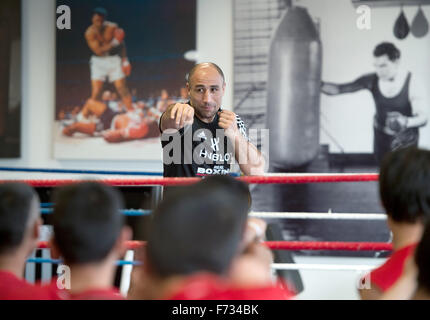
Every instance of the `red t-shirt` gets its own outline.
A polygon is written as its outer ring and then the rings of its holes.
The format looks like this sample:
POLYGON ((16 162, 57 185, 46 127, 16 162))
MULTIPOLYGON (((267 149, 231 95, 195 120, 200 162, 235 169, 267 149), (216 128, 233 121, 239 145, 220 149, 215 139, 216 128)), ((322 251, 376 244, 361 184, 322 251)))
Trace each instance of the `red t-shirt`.
POLYGON ((391 256, 387 259, 385 263, 379 267, 371 271, 370 275, 370 279, 371 283, 375 285, 383 292, 389 289, 397 280, 401 275, 403 271, 405 261, 413 253, 415 248, 417 244, 411 244, 413 245, 406 246, 398 250, 393 252, 391 256))
POLYGON ((24 280, 17 277, 12 273, 7 271, 0 271, 0 300, 54 300, 58 299, 54 293, 46 287, 35 285, 29 283, 24 280))
POLYGON ((215 276, 206 274, 200 274, 202 275, 191 276, 182 287, 182 288, 166 299, 171 300, 287 300, 292 298, 293 294, 289 291, 285 289, 280 285, 276 286, 240 288, 232 286, 215 276))
POLYGON ((78 294, 71 294, 70 296, 70 300, 124 300, 124 298, 116 288, 112 288, 108 289, 93 289, 87 290, 78 294))
POLYGON ((120 293, 117 288, 114 287, 106 289, 91 289, 78 293, 71 293, 65 289, 58 289, 57 284, 55 278, 49 286, 49 290, 56 296, 61 300, 124 300, 124 297, 120 293))

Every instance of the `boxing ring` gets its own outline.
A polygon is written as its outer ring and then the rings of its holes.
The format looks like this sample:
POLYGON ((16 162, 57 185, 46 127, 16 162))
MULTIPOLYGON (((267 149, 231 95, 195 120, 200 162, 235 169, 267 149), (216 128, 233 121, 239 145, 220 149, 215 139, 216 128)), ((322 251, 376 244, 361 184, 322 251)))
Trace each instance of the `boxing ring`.
MULTIPOLYGON (((0 183, 11 181, 25 182, 38 190, 45 188, 51 189, 64 185, 85 181, 96 181, 120 188, 151 188, 151 195, 150 208, 124 208, 121 213, 128 217, 137 218, 150 217, 153 209, 161 199, 163 186, 177 186, 190 184, 198 182, 202 178, 166 178, 160 177, 160 173, 82 170, 40 169, 30 169, 0 168, 0 171, 9 172, 9 178, 1 179, 0 183)), ((322 251, 379 252, 389 253, 393 248, 390 242, 331 241, 278 241, 268 240, 262 243, 272 250, 290 252, 294 258, 290 263, 280 263, 276 261, 272 264, 273 271, 298 272, 303 276, 306 272, 328 272, 340 276, 342 272, 355 273, 356 278, 362 277, 370 270, 383 263, 384 259, 376 258, 362 259, 366 263, 358 263, 358 260, 349 259, 350 263, 345 263, 348 259, 336 259, 318 259, 295 256, 293 253, 309 251, 318 252, 322 251)), ((378 174, 371 173, 367 174, 269 174, 262 176, 242 176, 236 178, 251 185, 256 184, 299 184, 353 182, 363 182, 378 181, 378 174)), ((294 220, 336 221, 345 220, 364 221, 385 221, 386 215, 378 213, 342 213, 320 212, 262 212, 250 211, 249 216, 263 219, 267 222, 271 219, 294 220)), ((48 240, 52 232, 49 225, 45 226, 39 243, 38 254, 34 253, 27 261, 26 274, 27 281, 34 281, 36 271, 42 272, 41 281, 49 281, 53 274, 53 266, 62 264, 60 260, 51 259, 48 240)), ((138 240, 126 242, 128 251, 123 259, 116 262, 122 268, 120 283, 120 290, 124 295, 128 291, 132 267, 141 263, 134 260, 134 250, 145 245, 146 241, 138 240)), ((54 204, 42 200, 40 209, 44 220, 52 213, 54 204)), ((308 284, 305 284, 305 291, 308 284)))

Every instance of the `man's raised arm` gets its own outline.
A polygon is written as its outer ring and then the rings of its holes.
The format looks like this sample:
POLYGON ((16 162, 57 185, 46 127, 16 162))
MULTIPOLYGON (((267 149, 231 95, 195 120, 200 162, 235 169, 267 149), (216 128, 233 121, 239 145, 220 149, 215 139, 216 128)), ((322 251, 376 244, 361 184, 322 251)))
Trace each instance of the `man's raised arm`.
POLYGON ((248 175, 264 175, 265 161, 264 157, 260 151, 241 134, 237 124, 237 117, 235 113, 224 109, 222 112, 219 112, 219 126, 224 129, 226 135, 234 145, 235 157, 243 174, 248 175))
POLYGON ((346 93, 350 93, 358 91, 364 89, 368 89, 370 86, 371 77, 368 75, 366 75, 350 83, 338 84, 326 82, 321 82, 321 92, 328 95, 336 95, 346 93))

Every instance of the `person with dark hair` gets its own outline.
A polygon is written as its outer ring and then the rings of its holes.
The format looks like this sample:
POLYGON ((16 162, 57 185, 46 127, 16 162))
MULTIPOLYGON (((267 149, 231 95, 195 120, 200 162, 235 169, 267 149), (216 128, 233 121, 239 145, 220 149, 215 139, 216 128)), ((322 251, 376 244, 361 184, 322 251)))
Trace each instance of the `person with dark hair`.
POLYGON ((387 153, 383 160, 380 171, 379 184, 380 197, 387 215, 387 224, 392 233, 393 252, 383 265, 371 271, 369 277, 372 289, 360 289, 362 299, 375 299, 380 298, 382 293, 390 289, 402 274, 406 259, 412 255, 416 245, 420 241, 425 223, 430 219, 430 151, 418 149, 413 146, 387 153))
POLYGON ((133 277, 133 281, 140 289, 134 289, 130 295, 131 299, 192 299, 197 300, 216 299, 285 299, 289 297, 289 292, 271 283, 270 272, 270 252, 258 242, 253 242, 246 245, 242 242, 246 228, 249 206, 249 200, 246 194, 246 188, 243 183, 228 176, 209 177, 196 184, 176 189, 166 196, 155 211, 150 228, 143 266, 133 277), (245 254, 251 255, 242 260, 245 254))
POLYGON ((26 261, 29 256, 38 246, 39 234, 39 228, 42 224, 40 213, 40 207, 39 198, 33 188, 25 184, 19 183, 6 183, 0 185, 0 300, 47 300, 54 299, 55 295, 50 294, 49 290, 45 290, 45 288, 27 283, 23 278, 26 261))
POLYGON ((84 300, 104 300, 123 299, 117 290, 113 286, 117 259, 125 253, 125 242, 131 238, 131 229, 124 225, 124 217, 120 211, 123 207, 123 201, 119 192, 110 186, 94 182, 85 182, 57 188, 54 198, 53 226, 54 234, 52 241, 52 246, 53 255, 61 256, 65 263, 71 270, 70 289, 60 292, 61 298, 84 300))
POLYGON ((400 51, 393 43, 383 42, 376 46, 373 53, 374 57, 374 65, 376 72, 362 76, 356 80, 350 83, 338 84, 322 82, 321 91, 328 95, 335 95, 355 92, 364 89, 370 90, 375 102, 376 112, 374 119, 374 139, 373 143, 375 159, 379 165, 386 152, 409 146, 418 146, 419 134, 419 128, 427 124, 427 116, 424 111, 426 106, 425 93, 416 78, 412 76, 411 72, 404 70, 400 67, 401 55, 400 51))
POLYGON ((232 164, 236 161, 244 175, 256 175, 264 173, 265 162, 261 153, 248 139, 244 122, 234 112, 221 108, 226 85, 224 74, 218 65, 212 63, 200 63, 193 67, 186 78, 189 101, 184 103, 171 104, 162 115, 159 123, 163 153, 164 177, 201 176, 220 174, 229 174, 232 170, 232 164))

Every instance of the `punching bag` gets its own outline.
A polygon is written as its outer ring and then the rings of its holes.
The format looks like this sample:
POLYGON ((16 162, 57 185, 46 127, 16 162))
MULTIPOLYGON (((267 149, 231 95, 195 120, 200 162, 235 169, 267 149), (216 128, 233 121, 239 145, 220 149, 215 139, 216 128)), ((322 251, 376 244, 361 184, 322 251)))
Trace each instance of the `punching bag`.
POLYGON ((411 27, 411 32, 415 37, 420 38, 426 36, 429 30, 429 24, 422 10, 421 6, 420 6, 416 15, 413 20, 411 27))
POLYGON ((269 160, 271 168, 287 170, 308 164, 315 158, 319 150, 319 113, 322 48, 318 32, 306 9, 301 7, 291 7, 286 12, 273 36, 269 56, 269 66, 267 88, 267 126, 270 136, 269 144, 270 156, 269 160))
POLYGON ((409 25, 407 20, 404 14, 403 8, 402 7, 401 12, 395 23, 394 28, 394 34, 396 38, 401 39, 401 40, 406 38, 408 35, 410 31, 409 25))

